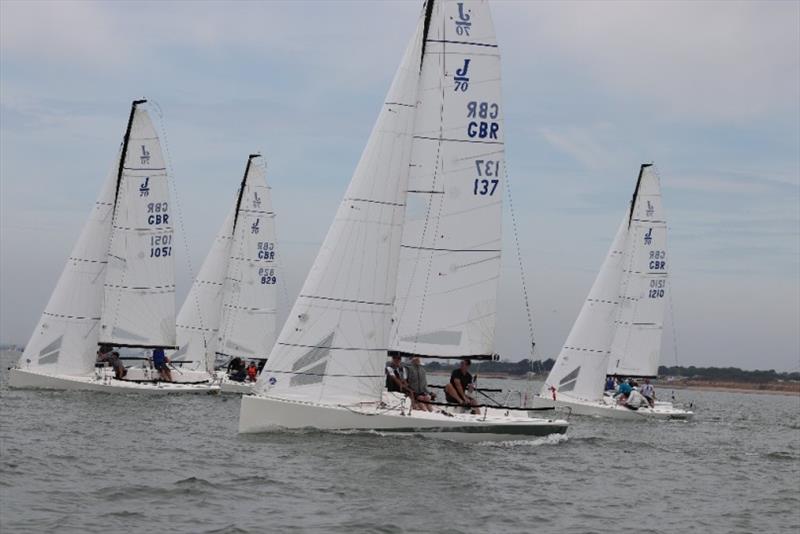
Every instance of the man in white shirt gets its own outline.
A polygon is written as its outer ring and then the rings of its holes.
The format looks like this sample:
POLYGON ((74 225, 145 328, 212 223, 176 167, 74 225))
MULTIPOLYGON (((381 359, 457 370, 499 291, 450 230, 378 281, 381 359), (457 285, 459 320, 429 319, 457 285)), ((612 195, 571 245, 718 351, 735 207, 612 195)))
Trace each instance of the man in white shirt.
POLYGON ((651 384, 649 379, 645 378, 644 383, 641 388, 641 392, 642 396, 646 399, 651 408, 654 407, 655 395, 654 386, 651 384))

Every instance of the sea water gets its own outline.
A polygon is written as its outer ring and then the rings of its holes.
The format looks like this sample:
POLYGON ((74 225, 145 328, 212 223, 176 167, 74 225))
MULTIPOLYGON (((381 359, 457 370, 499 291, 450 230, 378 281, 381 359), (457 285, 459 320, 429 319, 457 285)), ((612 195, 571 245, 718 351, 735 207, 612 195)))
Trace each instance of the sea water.
MULTIPOLYGON (((262 435, 237 435, 238 396, 159 396, 8 390, 5 369, 16 361, 19 353, 4 353, 0 391, 0 532, 142 532, 153 533, 340 532, 344 533, 617 532, 726 532, 797 533, 800 526, 800 397, 794 396, 688 391, 675 392, 682 401, 694 403, 697 416, 690 422, 618 421, 573 417, 567 434, 525 442, 462 444, 414 436, 393 436, 376 433, 280 432, 262 435)), ((523 380, 481 380, 481 386, 523 390, 540 385, 523 380)), ((668 399, 670 390, 657 391, 668 399)))

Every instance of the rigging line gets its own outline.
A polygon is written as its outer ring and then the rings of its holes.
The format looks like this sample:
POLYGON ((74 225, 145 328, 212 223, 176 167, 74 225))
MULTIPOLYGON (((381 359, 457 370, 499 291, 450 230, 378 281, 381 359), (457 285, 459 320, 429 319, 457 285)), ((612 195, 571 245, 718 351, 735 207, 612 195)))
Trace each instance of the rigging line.
MULTIPOLYGON (((166 130, 164 114, 160 104, 155 100, 151 100, 150 103, 153 110, 159 118, 158 124, 161 131, 159 136, 163 141, 165 165, 169 177, 171 177, 170 183, 178 217, 178 221, 184 247, 184 251, 191 281, 196 279, 191 259, 188 241, 188 235, 186 231, 180 202, 177 190, 176 180, 166 130)), ((201 329, 206 330, 203 319, 202 312, 200 305, 198 292, 192 292, 190 287, 190 294, 194 293, 194 302, 201 329)), ((204 335, 204 343, 207 344, 204 335)))
POLYGON ((535 360, 535 342, 534 325, 527 286, 521 249, 516 215, 513 204, 513 199, 510 180, 506 160, 503 163, 505 179, 506 191, 508 197, 509 211, 511 218, 513 232, 521 282, 523 300, 525 307, 531 345, 530 349, 531 363, 535 360))

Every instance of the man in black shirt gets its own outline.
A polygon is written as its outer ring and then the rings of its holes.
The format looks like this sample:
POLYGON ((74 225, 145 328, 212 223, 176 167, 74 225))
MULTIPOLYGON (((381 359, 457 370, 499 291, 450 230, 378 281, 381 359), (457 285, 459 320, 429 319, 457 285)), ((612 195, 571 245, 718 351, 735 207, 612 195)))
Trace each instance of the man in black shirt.
POLYGON ((450 382, 445 387, 445 396, 448 403, 453 404, 459 404, 465 406, 472 406, 472 414, 478 414, 477 403, 474 399, 467 394, 468 391, 473 389, 473 377, 468 371, 471 362, 468 358, 461 361, 460 367, 452 372, 450 382))

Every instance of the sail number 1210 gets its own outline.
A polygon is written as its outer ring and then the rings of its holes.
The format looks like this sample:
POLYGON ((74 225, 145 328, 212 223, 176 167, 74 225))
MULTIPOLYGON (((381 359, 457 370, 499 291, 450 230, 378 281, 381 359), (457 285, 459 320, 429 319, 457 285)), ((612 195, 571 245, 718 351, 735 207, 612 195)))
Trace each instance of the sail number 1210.
POLYGON ((478 177, 474 180, 473 193, 475 195, 490 196, 494 195, 499 182, 500 160, 485 160, 479 159, 475 161, 478 177))

